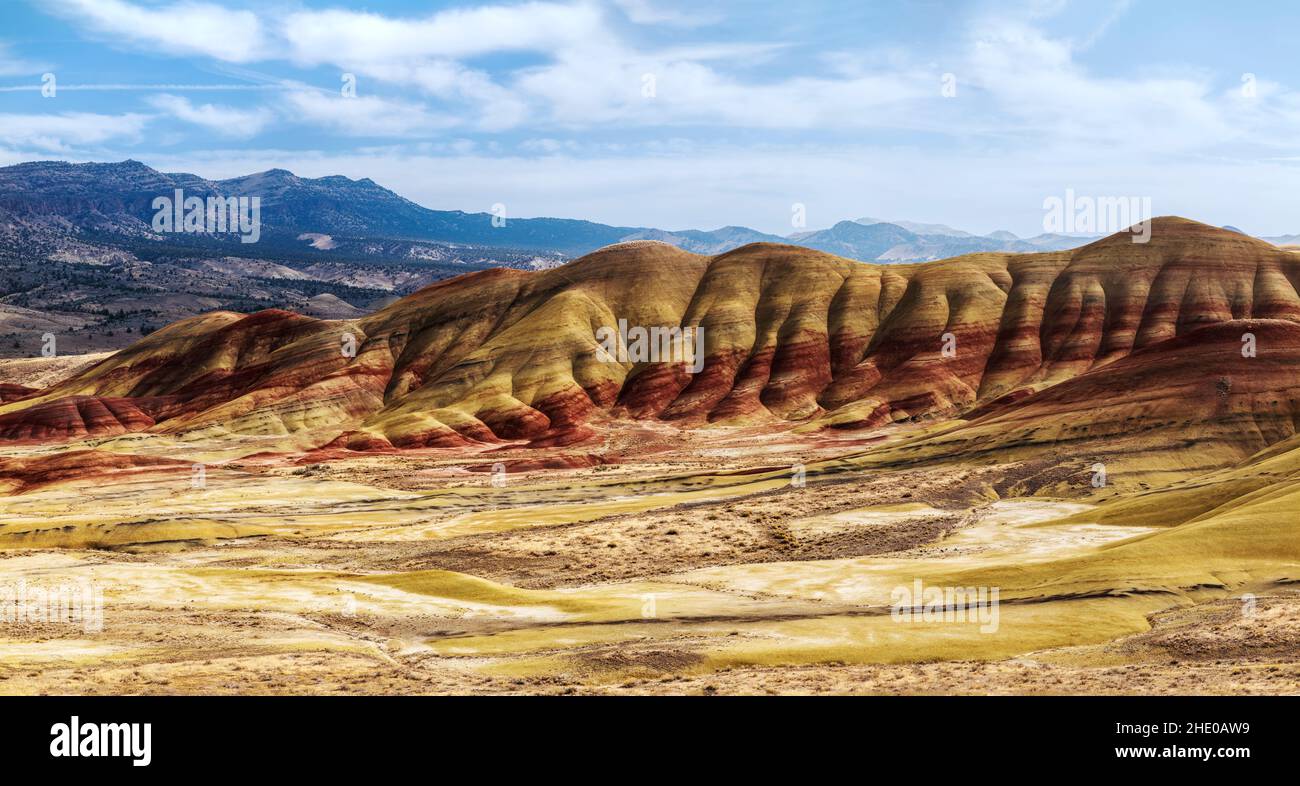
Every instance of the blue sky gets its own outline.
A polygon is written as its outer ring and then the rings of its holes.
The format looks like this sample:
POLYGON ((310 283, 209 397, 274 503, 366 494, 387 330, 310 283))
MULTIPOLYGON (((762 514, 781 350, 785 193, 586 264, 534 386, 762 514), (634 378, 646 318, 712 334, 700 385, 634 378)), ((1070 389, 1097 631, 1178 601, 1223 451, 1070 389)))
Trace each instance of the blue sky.
POLYGON ((546 215, 676 229, 739 224, 788 235, 793 204, 805 205, 808 229, 864 216, 943 222, 981 233, 1004 228, 1025 236, 1042 231, 1044 199, 1065 194, 1150 197, 1155 214, 1179 214, 1264 235, 1300 232, 1300 75, 1293 52, 1300 13, 1291 3, 1195 3, 1136 0, 989 2, 726 2, 710 4, 672 0, 599 0, 512 2, 379 2, 360 7, 318 2, 211 3, 140 0, 0 0, 0 164, 36 159, 141 160, 157 168, 222 178, 280 166, 308 176, 369 177, 430 208, 486 211, 499 202, 514 217, 546 215), (356 97, 342 95, 344 73, 355 76, 356 97), (55 75, 52 98, 39 91, 46 73, 55 75))

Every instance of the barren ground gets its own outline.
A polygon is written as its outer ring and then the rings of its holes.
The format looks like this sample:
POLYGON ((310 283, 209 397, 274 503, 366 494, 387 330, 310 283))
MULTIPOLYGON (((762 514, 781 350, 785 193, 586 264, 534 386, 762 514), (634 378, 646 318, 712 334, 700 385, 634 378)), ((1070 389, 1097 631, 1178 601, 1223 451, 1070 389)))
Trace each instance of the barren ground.
MULTIPOLYGON (((495 463, 519 467, 540 452, 514 449, 465 456, 440 450, 310 463, 221 446, 133 438, 90 445, 206 463, 205 480, 196 488, 188 465, 60 482, 0 497, 0 586, 38 591, 84 586, 102 594, 102 629, 73 620, 0 620, 0 692, 13 694, 322 693, 939 693, 1293 693, 1300 689, 1300 596, 1288 567, 1268 563, 1216 586, 1115 585, 1107 592, 1046 588, 1030 569, 1097 559, 1111 546, 1149 535, 1148 525, 1086 520, 1101 496, 1073 489, 1074 468, 1017 462, 878 470, 856 460, 920 427, 902 426, 869 439, 719 428, 687 435, 657 426, 622 435, 599 451, 616 463, 571 470, 481 471, 495 463), (1003 597, 993 631, 977 621, 902 622, 890 615, 893 592, 916 585, 947 586, 973 578, 995 582, 1003 597)), ((0 371, 0 380, 32 379, 45 371, 32 367, 0 371)), ((3 456, 32 456, 46 449, 3 448, 3 456)))

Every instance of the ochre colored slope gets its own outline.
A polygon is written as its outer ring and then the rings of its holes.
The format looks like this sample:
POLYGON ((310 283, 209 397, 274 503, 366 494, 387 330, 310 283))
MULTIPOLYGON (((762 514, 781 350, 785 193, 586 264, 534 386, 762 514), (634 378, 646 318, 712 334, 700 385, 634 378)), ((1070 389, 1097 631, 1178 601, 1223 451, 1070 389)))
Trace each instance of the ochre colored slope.
POLYGON ((1126 497, 1058 522, 1117 523, 1127 526, 1159 526, 1159 530, 1103 546, 1079 556, 948 576, 956 584, 990 582, 1003 588, 1003 597, 1036 599, 1140 593, 1188 593, 1200 590, 1236 589, 1245 586, 1260 591, 1300 581, 1300 450, 1293 445, 1290 451, 1268 459, 1259 459, 1134 497, 1126 497))
POLYGON ((1025 414, 995 427, 1031 439, 1067 436, 1086 421, 1055 416, 1087 405, 1090 396, 1164 372, 1136 359, 1167 344, 1180 374, 1192 374, 1201 350, 1225 353, 1250 323, 1262 330, 1259 362, 1235 372, 1228 406, 1189 380, 1147 390, 1146 404, 1118 403, 1086 427, 1096 434, 1123 428, 1127 418, 1216 421, 1217 434, 1250 423, 1255 430, 1233 450, 1248 453, 1295 431, 1267 399, 1287 386, 1273 378, 1255 397, 1250 370, 1267 367, 1292 337, 1286 323, 1300 322, 1300 258, 1260 241, 1183 219, 1156 219, 1147 245, 1119 234, 1071 252, 1024 255, 981 254, 916 265, 870 265, 790 246, 757 243, 711 258, 648 242, 615 245, 548 272, 492 270, 437 283, 360 320, 319 320, 278 311, 209 314, 172 325, 54 388, 0 406, 0 438, 36 441, 138 431, 312 435, 314 443, 361 449, 451 446, 511 439, 546 445, 580 442, 616 418, 659 418, 686 426, 783 420, 830 427, 870 427, 904 419, 954 416, 1011 417, 1009 407, 1025 414), (635 326, 699 326, 704 335, 704 368, 692 376, 680 362, 611 363, 598 356, 597 329, 622 319, 635 326), (1117 373, 1076 389, 1075 399, 1056 399, 1039 392, 1066 380, 1086 378, 1114 365, 1117 373), (1045 417, 1044 431, 1030 437, 1031 421, 1045 417), (355 358, 340 349, 355 340, 355 358), (1201 396, 1185 406, 1174 398, 1201 396))
POLYGON ((1028 459, 1050 453, 1082 466, 1087 473, 1098 462, 1115 474, 1120 468, 1151 469, 1153 464, 1179 462, 1179 470, 1204 471, 1243 461, 1268 446, 1293 438, 1300 429, 1300 323, 1276 319, 1244 319, 1205 324, 1144 348, 1104 366, 1013 401, 997 400, 971 412, 972 421, 941 433, 915 440, 873 460, 904 463, 993 458, 1000 461, 1028 459), (1254 340, 1253 354, 1244 353, 1245 339, 1254 340))
POLYGON ((155 420, 140 406, 148 407, 147 399, 138 400, 124 397, 68 396, 51 400, 0 416, 0 437, 7 440, 40 442, 73 439, 89 436, 120 434, 144 430, 155 424, 155 420))
POLYGON ((21 458, 0 458, 0 489, 7 493, 21 493, 66 481, 92 482, 113 476, 119 483, 125 474, 136 472, 189 472, 192 465, 188 462, 169 458, 119 454, 90 450, 75 450, 53 454, 21 458))

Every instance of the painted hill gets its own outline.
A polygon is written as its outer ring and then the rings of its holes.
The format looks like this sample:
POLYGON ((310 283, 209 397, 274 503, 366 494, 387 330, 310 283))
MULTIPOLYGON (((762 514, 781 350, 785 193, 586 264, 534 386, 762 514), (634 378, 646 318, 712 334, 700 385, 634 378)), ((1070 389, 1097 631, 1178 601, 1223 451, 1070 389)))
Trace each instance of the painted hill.
POLYGON ((896 421, 965 416, 972 422, 949 436, 971 451, 1057 441, 1084 433, 1119 435, 1138 422, 1186 437, 1189 429, 1240 457, 1296 433, 1294 362, 1300 342, 1300 263, 1294 255, 1252 238, 1179 218, 1157 219, 1147 245, 1118 234, 1071 252, 1013 255, 988 253, 913 265, 869 265, 789 245, 759 243, 707 258, 649 240, 612 246, 555 269, 535 272, 495 269, 438 282, 361 319, 323 320, 282 311, 212 313, 173 324, 50 389, 0 407, 0 439, 50 440, 139 431, 298 435, 314 444, 361 450, 453 446, 518 439, 538 446, 581 442, 627 418, 665 420, 684 426, 800 420, 810 427, 869 428, 896 421), (703 333, 703 366, 692 375, 682 362, 613 362, 602 358, 596 332, 621 320, 632 326, 698 327, 703 333), (1240 358, 1241 335, 1256 334, 1258 357, 1240 358), (341 350, 355 341, 355 358, 341 350))

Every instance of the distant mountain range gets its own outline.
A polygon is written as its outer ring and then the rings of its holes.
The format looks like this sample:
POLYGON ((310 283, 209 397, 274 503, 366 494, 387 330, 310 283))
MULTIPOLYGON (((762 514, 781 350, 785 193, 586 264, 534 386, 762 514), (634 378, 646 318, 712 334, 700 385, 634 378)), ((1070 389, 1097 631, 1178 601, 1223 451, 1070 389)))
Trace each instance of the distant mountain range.
POLYGON ((1267 237, 1260 238, 1277 246, 1296 246, 1300 245, 1300 234, 1291 234, 1287 235, 1267 237))
POLYGON ((185 174, 164 174, 135 161, 110 164, 29 163, 0 169, 0 357, 38 354, 43 331, 57 334, 60 354, 115 349, 163 324, 213 310, 255 311, 275 306, 322 318, 352 317, 440 279, 491 267, 550 267, 563 261, 567 255, 411 239, 413 226, 425 227, 422 234, 454 234, 455 215, 431 212, 369 181, 335 177, 303 179, 281 169, 220 182, 185 174), (263 199, 259 242, 242 244, 238 234, 155 233, 153 200, 173 196, 179 188, 185 197, 258 196, 263 199), (441 226, 428 215, 447 219, 441 226))
POLYGON ((659 240, 696 253, 717 254, 754 242, 790 243, 863 261, 916 262, 981 251, 1026 252, 1074 248, 1096 238, 1051 235, 1022 239, 1006 231, 981 236, 942 225, 865 218, 783 237, 735 225, 709 231, 617 226, 566 218, 508 218, 495 221, 491 213, 431 210, 406 199, 368 179, 354 180, 340 176, 301 178, 282 168, 216 182, 186 173, 162 173, 136 161, 77 164, 51 161, 25 163, 0 169, 0 231, 12 236, 22 226, 30 252, 33 240, 61 235, 132 248, 162 241, 209 250, 239 244, 237 235, 160 235, 152 229, 154 199, 181 190, 186 197, 257 196, 261 199, 261 236, 256 248, 240 245, 238 254, 274 258, 290 251, 324 260, 355 256, 397 261, 426 260, 467 263, 466 256, 526 268, 534 260, 519 260, 519 254, 491 254, 490 249, 535 253, 546 259, 575 257, 620 241, 659 240), (451 249, 480 249, 469 256, 451 249))
MULTIPOLYGON (((27 241, 26 251, 39 250, 40 242, 58 236, 114 246, 185 245, 208 251, 237 244, 240 256, 275 258, 290 252, 321 261, 372 259, 393 262, 422 261, 477 266, 543 267, 618 242, 655 239, 698 254, 717 254, 754 242, 788 243, 869 262, 918 262, 977 252, 1031 252, 1072 249, 1098 239, 1100 235, 1042 234, 1024 239, 1004 230, 980 235, 943 224, 863 217, 824 229, 781 236, 739 226, 673 231, 655 228, 618 226, 567 218, 510 218, 494 221, 492 213, 434 210, 416 204, 366 178, 355 180, 340 175, 306 179, 281 168, 215 182, 186 173, 162 173, 134 160, 114 163, 31 162, 0 168, 0 244, 13 248, 16 240, 27 241), (231 235, 160 235, 151 228, 154 198, 172 195, 178 188, 187 196, 260 196, 262 235, 255 249, 231 235)), ((1279 245, 1300 243, 1300 235, 1262 238, 1279 245)))

